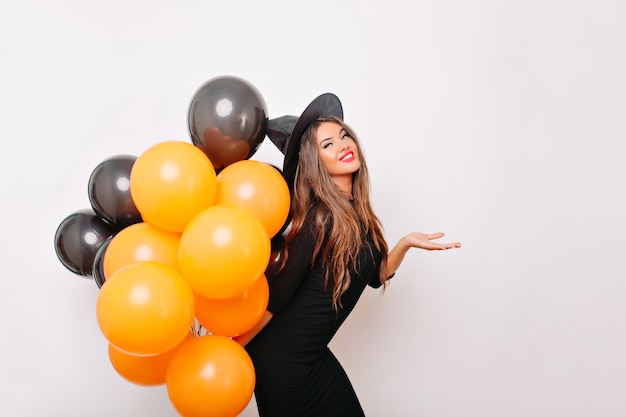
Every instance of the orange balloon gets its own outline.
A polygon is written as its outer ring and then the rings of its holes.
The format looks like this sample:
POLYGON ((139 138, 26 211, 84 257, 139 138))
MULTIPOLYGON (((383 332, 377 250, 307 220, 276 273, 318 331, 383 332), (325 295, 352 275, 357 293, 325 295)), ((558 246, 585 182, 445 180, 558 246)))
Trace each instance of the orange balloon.
POLYGON ((290 194, 289 189, 281 173, 269 164, 253 160, 242 160, 227 166, 217 176, 217 185, 216 204, 231 204, 246 208, 258 218, 264 226, 270 238, 277 234, 281 229, 287 219, 290 208, 290 194))
POLYGON ((179 246, 179 269, 190 285, 194 293, 202 297, 219 299, 235 297, 251 286, 253 282, 262 275, 268 263, 271 249, 270 240, 261 222, 247 210, 236 206, 217 204, 200 213, 190 222, 181 235, 179 246))
POLYGON ((135 384, 145 386, 154 386, 166 384, 167 369, 172 359, 178 350, 186 343, 194 338, 194 334, 190 331, 185 338, 176 347, 164 353, 152 356, 138 356, 129 354, 120 350, 110 343, 108 346, 108 352, 110 361, 117 373, 128 381, 135 384))
POLYGON ((225 336, 238 336, 253 328, 260 321, 267 307, 269 298, 269 288, 267 280, 263 274, 247 289, 241 294, 232 298, 224 299, 210 299, 202 297, 196 295, 195 299, 196 303, 196 317, 202 326, 213 334, 225 336))
POLYGON ((185 338, 194 321, 195 307, 194 295, 188 284, 178 271, 169 266, 153 262, 140 262, 119 269, 108 279, 99 292, 96 305, 97 318, 100 329, 109 342, 122 351, 139 356, 157 355, 172 349, 185 338))
POLYGON ((105 277, 110 277, 114 272, 123 267, 139 262, 153 261, 167 265, 177 269, 178 265, 178 247, 180 234, 165 231, 154 226, 144 222, 131 225, 123 229, 114 236, 110 242, 104 255, 103 266, 105 277))
POLYGON ((132 168, 130 176, 130 189, 132 198, 144 221, 169 232, 181 232, 190 220, 201 211, 214 203, 216 192, 216 175, 214 167, 205 153, 195 146, 189 143, 177 141, 165 141, 152 146, 142 153, 135 162, 132 168))
POLYGON ((236 342, 227 337, 214 335, 207 335, 195 339, 187 343, 180 348, 172 360, 168 369, 166 382, 169 399, 178 412, 185 417, 234 417, 241 413, 250 401, 252 397, 256 379, 253 363, 244 348, 236 342))

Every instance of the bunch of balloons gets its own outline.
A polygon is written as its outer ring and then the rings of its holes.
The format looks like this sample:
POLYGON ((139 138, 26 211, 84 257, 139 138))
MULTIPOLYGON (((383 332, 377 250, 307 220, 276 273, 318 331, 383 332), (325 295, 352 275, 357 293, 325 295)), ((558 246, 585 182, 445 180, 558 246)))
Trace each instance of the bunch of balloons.
POLYGON ((96 255, 100 247, 110 238, 119 231, 128 226, 142 221, 141 216, 134 203, 130 191, 130 173, 137 157, 129 155, 117 155, 104 160, 95 167, 88 180, 88 195, 91 207, 75 211, 62 220, 57 228, 54 239, 57 257, 66 268, 78 275, 86 277, 92 277, 96 255))
POLYGON ((98 324, 109 345, 109 358, 115 370, 128 381, 143 386, 166 385, 169 399, 182 416, 237 416, 252 398, 255 381, 254 367, 245 349, 232 339, 252 329, 260 320, 267 306, 269 291, 266 274, 273 273, 280 256, 281 234, 288 219, 290 200, 289 190, 279 170, 266 163, 249 159, 265 136, 267 119, 264 101, 256 89, 244 80, 234 77, 219 77, 206 82, 194 95, 189 111, 189 128, 193 143, 171 140, 154 144, 137 157, 114 157, 100 164, 90 177, 89 186, 92 208, 73 213, 61 222, 55 236, 56 252, 63 265, 76 274, 93 277, 100 288, 96 306, 98 324))

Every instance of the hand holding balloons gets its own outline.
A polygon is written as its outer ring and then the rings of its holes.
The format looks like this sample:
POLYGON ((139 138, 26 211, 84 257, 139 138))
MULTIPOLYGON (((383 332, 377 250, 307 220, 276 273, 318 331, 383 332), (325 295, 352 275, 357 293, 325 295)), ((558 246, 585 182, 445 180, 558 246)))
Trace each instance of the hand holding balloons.
POLYGON ((252 398, 255 381, 254 367, 245 350, 230 337, 246 332, 258 322, 267 308, 269 288, 265 273, 274 274, 281 260, 282 237, 280 233, 286 226, 290 203, 289 190, 279 170, 267 164, 249 159, 257 150, 266 134, 268 120, 266 102, 254 86, 239 77, 223 76, 208 80, 193 95, 188 111, 188 126, 192 144, 171 140, 153 145, 139 156, 117 155, 102 161, 89 176, 88 194, 92 209, 76 211, 62 221, 55 234, 56 253, 63 265, 76 274, 93 276, 100 290, 96 306, 98 324, 109 344, 109 358, 117 373, 132 383, 149 386, 167 383, 168 394, 175 408, 184 416, 237 416, 252 398), (189 329, 197 322, 212 333, 202 337, 189 329))

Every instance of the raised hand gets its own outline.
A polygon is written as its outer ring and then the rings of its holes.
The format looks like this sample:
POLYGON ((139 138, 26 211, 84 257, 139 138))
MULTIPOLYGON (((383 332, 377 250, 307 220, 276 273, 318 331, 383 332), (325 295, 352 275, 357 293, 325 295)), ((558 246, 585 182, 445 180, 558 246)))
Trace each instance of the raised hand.
POLYGON ((428 250, 445 250, 455 248, 461 248, 461 242, 443 243, 433 242, 433 240, 441 238, 446 235, 442 232, 440 232, 429 234, 418 232, 412 232, 404 237, 403 239, 408 246, 428 250))

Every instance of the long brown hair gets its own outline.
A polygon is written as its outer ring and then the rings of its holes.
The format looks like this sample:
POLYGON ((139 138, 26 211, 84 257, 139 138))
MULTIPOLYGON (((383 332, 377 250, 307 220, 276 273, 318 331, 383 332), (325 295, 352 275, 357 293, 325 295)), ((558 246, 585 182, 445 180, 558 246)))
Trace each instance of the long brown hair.
POLYGON ((370 235, 376 247, 383 255, 380 267, 380 280, 384 286, 388 277, 384 275, 386 265, 388 248, 382 232, 382 227, 370 204, 370 187, 368 171, 361 147, 354 131, 339 118, 331 116, 317 118, 307 129, 302 138, 298 166, 295 178, 291 212, 292 220, 290 229, 286 238, 284 263, 288 256, 289 243, 301 230, 309 211, 315 210, 315 221, 316 245, 311 262, 320 254, 326 271, 325 283, 328 288, 330 277, 334 277, 333 287, 333 307, 337 310, 341 305, 341 296, 349 287, 351 280, 350 270, 356 271, 357 255, 364 245, 366 234, 370 235), (316 135, 318 127, 325 122, 335 123, 343 128, 356 144, 360 159, 360 169, 353 173, 353 202, 335 184, 319 156, 316 135))

